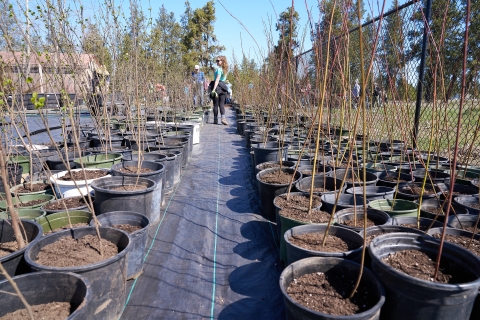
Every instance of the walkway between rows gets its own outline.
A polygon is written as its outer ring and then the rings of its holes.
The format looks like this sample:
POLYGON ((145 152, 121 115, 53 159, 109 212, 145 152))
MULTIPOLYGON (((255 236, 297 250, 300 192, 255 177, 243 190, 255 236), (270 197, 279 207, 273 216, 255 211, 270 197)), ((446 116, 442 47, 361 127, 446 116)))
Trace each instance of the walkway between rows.
POLYGON ((143 274, 136 281, 129 281, 127 290, 128 298, 122 319, 284 319, 283 302, 278 282, 281 269, 279 262, 277 245, 273 236, 274 226, 260 215, 258 192, 252 170, 250 156, 245 147, 245 142, 236 132, 234 112, 227 110, 229 126, 206 124, 201 132, 201 143, 195 146, 192 157, 176 190, 167 196, 166 206, 162 208, 162 220, 151 228, 143 274))

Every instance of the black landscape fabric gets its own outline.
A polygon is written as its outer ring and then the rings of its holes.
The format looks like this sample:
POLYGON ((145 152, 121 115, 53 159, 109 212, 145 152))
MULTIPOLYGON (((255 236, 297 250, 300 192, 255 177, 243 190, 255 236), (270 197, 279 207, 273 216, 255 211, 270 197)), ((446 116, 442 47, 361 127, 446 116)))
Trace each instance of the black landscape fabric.
POLYGON ((282 270, 279 260, 278 244, 274 238, 275 226, 261 216, 256 182, 249 153, 245 147, 245 140, 236 134, 234 113, 227 109, 229 126, 211 124, 212 117, 202 130, 200 144, 194 146, 193 154, 178 186, 166 198, 165 206, 161 208, 161 221, 150 228, 146 259, 143 272, 137 280, 129 281, 127 289, 128 300, 121 319, 285 319, 283 301, 279 286, 279 277, 282 270))

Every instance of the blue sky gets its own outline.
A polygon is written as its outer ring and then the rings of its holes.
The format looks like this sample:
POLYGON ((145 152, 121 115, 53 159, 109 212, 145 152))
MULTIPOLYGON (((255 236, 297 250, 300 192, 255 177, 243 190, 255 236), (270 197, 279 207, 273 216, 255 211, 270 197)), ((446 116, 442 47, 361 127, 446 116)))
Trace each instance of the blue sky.
MULTIPOLYGON (((275 24, 278 15, 288 7, 292 6, 292 0, 215 0, 216 13, 215 32, 221 45, 227 47, 224 53, 230 61, 234 53, 237 59, 241 59, 243 52, 248 58, 260 61, 265 57, 268 49, 269 37, 275 44, 278 40, 278 33, 275 29, 275 24), (240 21, 235 20, 228 12, 240 21)), ((310 0, 294 1, 294 8, 300 15, 299 32, 300 36, 306 35, 303 44, 303 51, 310 49, 311 45, 309 33, 307 6, 311 13, 313 22, 318 21, 319 17, 317 6, 318 2, 310 0)), ((153 18, 158 15, 158 10, 163 3, 168 12, 174 12, 177 22, 185 9, 184 0, 167 1, 163 2, 152 0, 141 0, 141 5, 145 10, 151 6, 153 18)), ((383 1, 364 0, 366 12, 371 12, 371 16, 376 16, 383 1)), ((190 6, 194 9, 203 7, 208 0, 190 0, 190 6)), ((391 0, 386 0, 386 11, 390 5, 391 0)))

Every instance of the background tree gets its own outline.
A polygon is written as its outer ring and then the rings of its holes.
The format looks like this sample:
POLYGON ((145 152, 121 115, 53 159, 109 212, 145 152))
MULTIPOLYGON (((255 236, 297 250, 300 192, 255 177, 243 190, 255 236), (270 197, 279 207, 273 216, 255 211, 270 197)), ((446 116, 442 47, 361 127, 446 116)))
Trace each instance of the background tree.
POLYGON ((279 37, 278 44, 276 45, 274 50, 277 56, 280 60, 287 59, 293 57, 293 51, 299 47, 298 36, 298 31, 297 31, 299 19, 299 13, 289 6, 286 10, 279 14, 279 18, 276 24, 276 29, 279 33, 279 37))

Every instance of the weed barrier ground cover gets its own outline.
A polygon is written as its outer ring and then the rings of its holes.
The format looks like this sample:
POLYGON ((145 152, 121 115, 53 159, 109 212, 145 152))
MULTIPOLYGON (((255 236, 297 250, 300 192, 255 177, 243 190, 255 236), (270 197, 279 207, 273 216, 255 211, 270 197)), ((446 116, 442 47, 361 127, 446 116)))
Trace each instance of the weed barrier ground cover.
MULTIPOLYGON (((284 306, 278 280, 282 269, 279 263, 278 243, 274 239, 275 226, 260 215, 257 182, 253 177, 250 156, 244 141, 236 132, 235 125, 224 126, 208 123, 202 130, 200 144, 194 146, 193 153, 180 182, 166 198, 165 204, 162 208, 160 222, 151 226, 147 247, 147 252, 143 272, 136 280, 127 283, 127 302, 121 319, 177 319, 181 318, 238 319, 284 319, 284 306)), ((229 123, 234 123, 233 114, 228 110, 229 123)))

